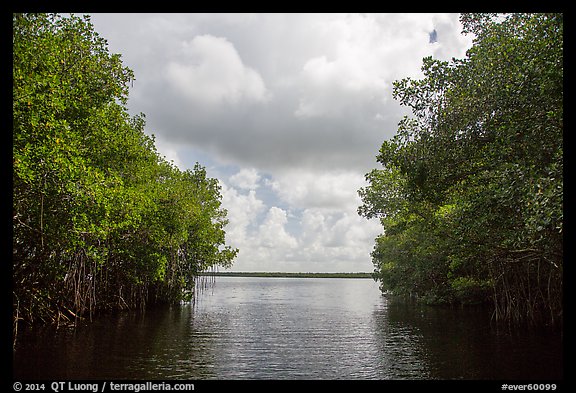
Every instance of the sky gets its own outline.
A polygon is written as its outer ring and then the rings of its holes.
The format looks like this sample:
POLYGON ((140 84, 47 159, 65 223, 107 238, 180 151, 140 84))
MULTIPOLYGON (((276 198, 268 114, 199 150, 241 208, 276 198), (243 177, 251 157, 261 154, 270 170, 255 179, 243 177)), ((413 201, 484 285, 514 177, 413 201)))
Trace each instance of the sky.
POLYGON ((421 78, 422 58, 429 56, 444 60, 464 57, 473 39, 462 34, 457 14, 120 14, 91 14, 95 30, 107 40, 111 53, 121 53, 124 64, 136 73, 128 104, 131 115, 142 113, 146 116, 146 133, 155 135, 158 152, 183 170, 192 168, 197 161, 205 167, 209 176, 217 178, 222 188, 222 205, 228 212, 226 243, 240 250, 231 271, 336 272, 372 272, 371 255, 375 237, 383 231, 378 220, 366 220, 356 213, 361 202, 356 190, 366 185, 364 175, 378 165, 375 158, 383 141, 392 137, 401 118, 411 112, 392 99, 392 82, 406 77, 421 78))

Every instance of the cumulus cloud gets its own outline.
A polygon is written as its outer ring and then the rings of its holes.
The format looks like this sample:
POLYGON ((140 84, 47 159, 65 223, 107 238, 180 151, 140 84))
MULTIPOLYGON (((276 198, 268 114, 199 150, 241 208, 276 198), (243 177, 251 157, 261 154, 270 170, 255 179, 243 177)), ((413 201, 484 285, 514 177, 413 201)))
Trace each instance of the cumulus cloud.
POLYGON ((463 56, 471 44, 471 37, 462 36, 457 14, 97 14, 92 17, 97 31, 108 40, 112 51, 121 53, 126 64, 135 71, 136 77, 129 104, 132 113, 146 113, 148 132, 156 134, 158 151, 181 167, 190 167, 197 161, 217 173, 222 185, 223 205, 228 211, 227 242, 241 249, 234 270, 307 271, 371 271, 370 252, 381 228, 377 221, 368 221, 355 214, 360 202, 356 190, 364 185, 364 174, 376 166, 375 157, 382 142, 395 133, 398 122, 408 111, 391 98, 392 81, 406 77, 419 78, 422 57, 431 55, 444 60, 463 56))
POLYGON ((297 246, 297 242, 295 238, 287 232, 285 227, 288 221, 286 211, 276 206, 273 206, 269 209, 266 217, 260 226, 258 233, 259 240, 262 247, 286 250, 297 246))
POLYGON ((276 180, 255 181, 265 177, 255 170, 242 168, 223 182, 223 204, 227 206, 229 223, 226 228, 228 243, 241 249, 235 264, 234 270, 330 271, 372 271, 369 255, 375 237, 382 229, 377 221, 367 221, 356 214, 357 196, 347 195, 356 192, 356 187, 362 185, 360 180, 349 173, 325 175, 314 184, 313 176, 300 174, 300 176, 289 175, 283 176, 280 183, 276 180), (283 209, 279 204, 289 206, 283 209))
POLYGON ((180 58, 169 62, 166 68, 165 75, 167 81, 170 86, 196 105, 202 105, 235 104, 241 101, 265 101, 267 97, 267 92, 264 82, 259 74, 251 68, 244 65, 234 46, 226 38, 207 35, 196 35, 192 40, 183 42, 182 45, 180 58))
POLYGON ((259 183, 261 176, 255 168, 242 168, 239 172, 234 175, 230 177, 229 181, 235 186, 242 189, 254 190, 259 187, 259 183))
POLYGON ((256 226, 261 214, 267 209, 263 201, 257 198, 254 190, 250 190, 247 194, 243 194, 234 188, 228 186, 222 182, 222 203, 228 211, 229 223, 226 230, 228 240, 236 247, 241 247, 245 242, 249 240, 249 235, 248 231, 255 226, 256 226))
POLYGON ((279 173, 271 183, 271 187, 278 195, 283 200, 292 206, 300 208, 317 208, 327 210, 331 210, 354 209, 360 201, 357 196, 357 189, 364 185, 363 174, 347 171, 334 171, 328 172, 299 170, 301 171, 290 171, 283 173, 279 173))
MULTIPOLYGON (((424 54, 429 50, 422 40, 426 32, 420 20, 404 20, 405 28, 396 30, 397 34, 392 37, 391 30, 397 28, 398 21, 391 15, 382 20, 376 15, 354 15, 335 16, 322 24, 323 33, 334 42, 334 50, 330 57, 325 54, 311 58, 303 65, 300 77, 303 86, 298 108, 295 113, 298 116, 324 116, 337 117, 346 116, 370 106, 373 112, 378 105, 382 106, 389 100, 391 83, 394 78, 399 76, 397 56, 411 49, 415 60, 419 54, 424 54), (408 32, 409 36, 405 37, 402 32, 408 32)), ((407 59, 403 67, 411 68, 415 63, 413 59, 407 59)))

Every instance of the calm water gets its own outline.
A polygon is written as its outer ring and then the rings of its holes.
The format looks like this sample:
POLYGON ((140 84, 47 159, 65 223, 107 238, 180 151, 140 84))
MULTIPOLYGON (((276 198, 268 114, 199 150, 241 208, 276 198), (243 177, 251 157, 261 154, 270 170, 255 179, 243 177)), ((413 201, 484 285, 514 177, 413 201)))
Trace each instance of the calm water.
POLYGON ((14 378, 27 379, 344 379, 523 379, 545 380, 562 378, 562 340, 557 334, 529 333, 511 335, 494 329, 484 311, 476 309, 449 309, 397 304, 382 297, 375 282, 369 279, 271 278, 217 277, 213 287, 202 292, 195 303, 155 309, 142 314, 129 313, 101 318, 77 329, 45 329, 23 334, 14 356, 14 378))

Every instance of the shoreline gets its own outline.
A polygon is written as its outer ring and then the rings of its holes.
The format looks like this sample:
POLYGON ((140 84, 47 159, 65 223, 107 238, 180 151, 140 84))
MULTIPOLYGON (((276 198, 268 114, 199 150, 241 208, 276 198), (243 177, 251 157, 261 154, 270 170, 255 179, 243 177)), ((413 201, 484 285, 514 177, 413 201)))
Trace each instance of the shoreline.
POLYGON ((343 272, 330 273, 326 272, 321 273, 303 272, 202 272, 197 276, 212 276, 235 277, 261 277, 284 278, 355 278, 372 279, 372 273, 362 272, 351 272, 347 273, 343 272))

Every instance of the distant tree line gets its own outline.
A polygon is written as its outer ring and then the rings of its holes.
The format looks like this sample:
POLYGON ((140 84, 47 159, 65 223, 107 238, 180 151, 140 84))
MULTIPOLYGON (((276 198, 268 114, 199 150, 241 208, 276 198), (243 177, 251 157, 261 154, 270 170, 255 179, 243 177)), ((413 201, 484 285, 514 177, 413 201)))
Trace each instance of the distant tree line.
POLYGON ((429 303, 492 303, 496 319, 510 323, 557 324, 563 319, 563 14, 462 14, 461 19, 465 33, 474 33, 474 41, 465 58, 443 61, 427 57, 423 61, 424 78, 419 80, 408 78, 394 82, 394 98, 412 110, 413 115, 402 120, 394 137, 384 142, 376 159, 382 166, 365 175, 369 185, 359 190, 363 203, 358 213, 367 218, 379 217, 384 231, 377 239, 372 255, 375 271, 383 290, 399 295, 410 296, 429 303))
POLYGON ((144 115, 130 116, 126 108, 129 86, 134 80, 134 73, 122 64, 120 55, 109 53, 106 41, 96 33, 88 17, 35 14, 13 14, 13 312, 14 322, 64 322, 94 315, 98 311, 143 307, 151 303, 178 301, 193 289, 195 276, 213 266, 229 267, 238 251, 225 245, 226 210, 221 207, 220 187, 217 180, 207 177, 205 168, 198 164, 191 170, 181 170, 160 156, 156 150, 153 138, 144 133, 144 115))
POLYGON ((201 273, 202 276, 212 276, 235 277, 261 277, 284 278, 374 278, 373 273, 359 272, 329 272, 325 273, 319 272, 230 272, 209 271, 201 273))

